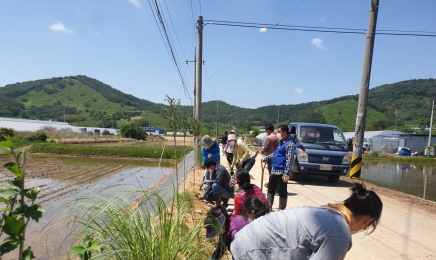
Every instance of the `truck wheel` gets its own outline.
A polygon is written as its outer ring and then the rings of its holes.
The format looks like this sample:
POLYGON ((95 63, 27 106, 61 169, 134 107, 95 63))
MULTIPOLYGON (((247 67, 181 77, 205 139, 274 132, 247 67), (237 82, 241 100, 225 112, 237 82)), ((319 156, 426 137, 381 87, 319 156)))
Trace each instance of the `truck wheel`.
POLYGON ((329 182, 333 183, 337 183, 339 180, 340 175, 329 175, 328 178, 329 182))

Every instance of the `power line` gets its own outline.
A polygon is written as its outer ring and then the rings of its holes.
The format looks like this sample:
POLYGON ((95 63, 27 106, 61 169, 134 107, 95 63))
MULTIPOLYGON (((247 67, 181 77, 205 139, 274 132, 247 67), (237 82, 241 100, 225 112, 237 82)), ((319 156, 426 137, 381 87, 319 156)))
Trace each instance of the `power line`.
MULTIPOLYGON (((365 29, 338 28, 320 27, 301 26, 283 25, 276 25, 256 23, 225 22, 221 21, 217 21, 209 20, 211 25, 215 25, 235 27, 256 28, 264 28, 274 30, 304 31, 311 32, 335 33, 350 34, 366 34, 365 29)), ((436 37, 436 32, 426 32, 426 34, 420 33, 417 31, 386 30, 385 30, 379 30, 374 33, 381 35, 400 36, 413 36, 432 37, 436 37)))
MULTIPOLYGON (((177 57, 176 53, 173 47, 173 43, 169 32, 166 27, 163 12, 161 12, 161 8, 159 5, 158 0, 154 0, 149 0, 149 5, 151 9, 156 22, 158 26, 161 36, 163 39, 165 43, 168 52, 173 61, 173 65, 174 65, 178 73, 183 85, 185 91, 185 95, 187 95, 187 98, 191 98, 186 86, 184 79, 182 75, 177 57), (151 1, 153 2, 154 9, 152 6, 151 1)), ((167 9, 167 10, 169 14, 169 10, 167 9)))
MULTIPOLYGON (((269 32, 269 31, 266 33, 261 37, 253 43, 241 53, 232 60, 226 65, 220 69, 214 74, 211 76, 213 77, 221 71, 232 63, 236 60, 252 47, 258 42, 266 36, 269 32)), ((277 25, 282 21, 291 13, 305 0, 301 0, 298 4, 285 15, 276 25, 277 25)))

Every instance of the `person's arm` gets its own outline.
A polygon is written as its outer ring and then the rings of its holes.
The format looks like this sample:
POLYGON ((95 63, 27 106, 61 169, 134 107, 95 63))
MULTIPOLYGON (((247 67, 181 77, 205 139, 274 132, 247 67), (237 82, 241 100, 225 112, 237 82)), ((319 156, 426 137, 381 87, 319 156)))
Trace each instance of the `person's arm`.
POLYGON ((261 154, 265 154, 269 151, 270 147, 268 146, 272 145, 271 141, 269 137, 267 137, 265 142, 264 147, 261 151, 261 154))
POLYGON ((284 175, 288 177, 292 175, 292 166, 294 161, 294 157, 295 145, 292 143, 290 143, 286 148, 286 165, 284 173, 284 175))
POLYGON ((233 156, 234 154, 231 167, 231 170, 233 170, 233 169, 236 164, 236 162, 238 157, 237 150, 238 152, 237 144, 235 144, 235 146, 233 148, 233 156))
POLYGON ((245 143, 241 143, 237 145, 241 146, 240 147, 244 152, 244 153, 240 160, 241 163, 246 161, 250 156, 250 152, 251 152, 247 145, 245 143))
POLYGON ((202 149, 202 159, 203 165, 205 163, 207 159, 207 155, 205 149, 202 149))
POLYGON ((269 155, 264 156, 263 160, 266 161, 272 158, 274 154, 275 153, 272 153, 269 155))
POLYGON ((335 259, 344 259, 347 253, 352 245, 351 241, 343 237, 324 237, 321 241, 319 240, 315 241, 316 244, 319 244, 318 250, 314 250, 316 251, 308 258, 311 260, 335 259))
POLYGON ((232 214, 233 216, 240 215, 241 215, 241 211, 243 203, 244 203, 242 199, 241 199, 239 195, 235 195, 234 200, 234 209, 232 214))

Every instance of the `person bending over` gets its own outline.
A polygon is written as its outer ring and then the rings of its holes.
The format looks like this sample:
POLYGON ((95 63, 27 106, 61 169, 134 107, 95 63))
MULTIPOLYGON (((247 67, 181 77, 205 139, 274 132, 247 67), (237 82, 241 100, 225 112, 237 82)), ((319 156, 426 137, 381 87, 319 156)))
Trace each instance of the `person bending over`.
POLYGON ((238 192, 234 198, 234 210, 232 214, 233 216, 242 214, 241 210, 244 203, 247 199, 255 197, 259 198, 269 210, 269 205, 268 201, 263 194, 260 188, 257 185, 249 183, 251 178, 249 173, 245 170, 241 170, 236 173, 236 182, 240 188, 238 192))
POLYGON ((352 193, 343 203, 329 204, 319 207, 296 207, 271 213, 255 221, 238 232, 231 246, 231 251, 234 259, 308 259, 314 260, 323 259, 343 259, 353 244, 351 235, 361 231, 372 233, 376 228, 380 220, 383 206, 382 202, 374 191, 367 190, 362 183, 353 183, 350 189, 352 193))
POLYGON ((255 219, 267 214, 268 208, 263 203, 262 201, 257 198, 251 198, 246 200, 243 206, 242 215, 234 216, 229 216, 226 211, 225 208, 219 205, 209 210, 206 215, 204 223, 206 230, 206 239, 210 240, 216 238, 217 240, 215 249, 210 258, 210 260, 217 259, 221 259, 225 252, 227 247, 230 251, 230 246, 235 237, 236 233, 255 219))

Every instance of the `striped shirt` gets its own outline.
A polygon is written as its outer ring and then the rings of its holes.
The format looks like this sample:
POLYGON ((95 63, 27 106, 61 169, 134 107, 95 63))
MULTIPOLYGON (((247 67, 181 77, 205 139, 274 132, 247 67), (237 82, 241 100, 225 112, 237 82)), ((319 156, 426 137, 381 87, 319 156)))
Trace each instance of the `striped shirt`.
MULTIPOLYGON (((291 141, 286 147, 285 149, 286 153, 286 166, 284 170, 276 169, 272 165, 271 174, 274 175, 281 175, 288 176, 292 175, 291 169, 294 162, 294 158, 295 144, 291 141)), ((277 150, 278 149, 273 153, 264 157, 265 161, 272 159, 274 155, 277 150)), ((280 140, 279 144, 277 148, 278 148, 290 139, 290 135, 286 141, 284 141, 280 140)))

